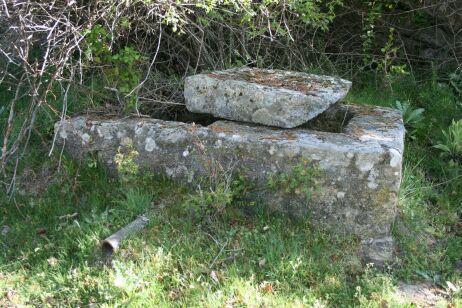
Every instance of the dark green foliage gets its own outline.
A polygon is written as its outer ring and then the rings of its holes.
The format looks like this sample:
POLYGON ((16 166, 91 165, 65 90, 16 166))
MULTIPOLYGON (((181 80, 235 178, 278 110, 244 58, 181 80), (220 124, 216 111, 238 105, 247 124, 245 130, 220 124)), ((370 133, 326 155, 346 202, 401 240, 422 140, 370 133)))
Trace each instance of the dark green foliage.
POLYGON ((91 29, 87 29, 84 33, 84 44, 86 60, 89 61, 89 66, 102 67, 100 72, 106 83, 103 87, 109 87, 111 91, 115 91, 117 99, 125 112, 133 111, 136 107, 137 99, 137 94, 136 87, 140 84, 142 71, 140 65, 146 59, 141 55, 139 51, 130 46, 126 46, 122 47, 116 52, 110 49, 110 44, 111 40, 110 35, 106 29, 100 25, 96 25, 91 29))

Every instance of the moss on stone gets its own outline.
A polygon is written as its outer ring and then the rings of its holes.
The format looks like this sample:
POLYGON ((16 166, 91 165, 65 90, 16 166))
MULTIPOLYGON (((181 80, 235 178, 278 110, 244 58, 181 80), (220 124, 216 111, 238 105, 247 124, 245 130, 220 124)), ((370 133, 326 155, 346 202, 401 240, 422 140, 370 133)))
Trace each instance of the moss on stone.
POLYGON ((287 173, 271 174, 268 179, 267 185, 269 189, 279 190, 291 195, 298 195, 305 194, 307 200, 311 199, 314 192, 318 190, 317 183, 322 174, 318 164, 313 164, 309 159, 302 159, 302 162, 296 165, 287 173))

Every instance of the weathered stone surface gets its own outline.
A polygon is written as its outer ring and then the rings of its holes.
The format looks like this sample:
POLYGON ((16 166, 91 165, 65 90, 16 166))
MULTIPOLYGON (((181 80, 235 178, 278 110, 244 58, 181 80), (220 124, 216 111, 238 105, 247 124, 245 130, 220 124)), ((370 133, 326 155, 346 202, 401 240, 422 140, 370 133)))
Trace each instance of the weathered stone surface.
POLYGON ((450 297, 450 293, 443 289, 439 286, 435 284, 429 282, 425 282, 413 284, 403 282, 399 282, 397 286, 392 295, 393 300, 396 307, 404 307, 409 306, 409 302, 418 307, 449 307, 452 305, 449 303, 450 297))
POLYGON ((285 128, 292 128, 300 125, 317 116, 338 101, 344 98, 351 86, 351 82, 339 78, 296 72, 277 70, 269 70, 246 68, 239 68, 205 74, 194 75, 186 78, 184 94, 188 110, 197 113, 209 113, 221 118, 267 125, 285 128))
POLYGON ((335 106, 327 111, 325 119, 346 119, 341 133, 317 131, 306 128, 284 130, 267 127, 247 125, 225 121, 218 121, 206 127, 186 123, 137 118, 108 120, 81 116, 56 124, 57 142, 76 158, 91 152, 97 152, 101 160, 111 169, 115 168, 114 157, 119 149, 130 145, 140 153, 136 160, 141 169, 165 174, 172 178, 188 182, 226 172, 236 172, 251 180, 256 186, 255 198, 275 210, 299 217, 308 217, 313 223, 343 234, 357 235, 362 241, 365 257, 377 263, 390 259, 392 255, 392 240, 390 236, 390 228, 395 216, 395 209, 401 176, 404 130, 400 114, 393 109, 351 106, 335 106), (286 179, 295 180, 296 184, 289 187, 286 179))

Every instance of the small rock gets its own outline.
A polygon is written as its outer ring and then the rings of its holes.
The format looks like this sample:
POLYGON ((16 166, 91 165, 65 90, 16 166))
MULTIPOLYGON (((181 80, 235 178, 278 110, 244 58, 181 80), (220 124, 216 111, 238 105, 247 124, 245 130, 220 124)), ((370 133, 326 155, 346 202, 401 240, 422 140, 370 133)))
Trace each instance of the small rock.
POLYGON ((259 265, 259 267, 264 267, 266 264, 266 260, 267 259, 263 258, 261 259, 260 259, 258 263, 259 265))
POLYGON ((455 285, 451 282, 450 281, 446 281, 447 287, 450 291, 456 293, 460 291, 461 289, 460 287, 455 285))
POLYGON ((434 307, 440 304, 447 304, 446 295, 444 291, 434 286, 429 283, 409 284, 403 283, 399 283, 395 298, 401 298, 405 300, 414 303, 418 307, 434 307))
POLYGON ((5 296, 8 300, 9 301, 12 303, 14 302, 14 298, 15 292, 12 290, 10 289, 6 292, 5 296))
POLYGON ((462 273, 462 260, 460 260, 456 262, 454 268, 455 266, 455 271, 459 273, 462 273))
POLYGON ((10 232, 11 228, 9 226, 5 225, 4 226, 3 225, 0 233, 4 236, 8 233, 10 232))
POLYGON ((212 270, 210 274, 211 279, 216 283, 220 282, 219 281, 218 277, 215 271, 212 270))
POLYGON ((388 237, 379 238, 367 240, 362 241, 362 249, 363 257, 367 263, 371 263, 377 266, 381 267, 385 265, 385 263, 390 261, 393 259, 394 251, 394 242, 392 237, 388 236, 388 237))
POLYGON ((48 259, 47 260, 48 264, 53 267, 57 265, 58 264, 58 260, 56 258, 52 257, 48 259))

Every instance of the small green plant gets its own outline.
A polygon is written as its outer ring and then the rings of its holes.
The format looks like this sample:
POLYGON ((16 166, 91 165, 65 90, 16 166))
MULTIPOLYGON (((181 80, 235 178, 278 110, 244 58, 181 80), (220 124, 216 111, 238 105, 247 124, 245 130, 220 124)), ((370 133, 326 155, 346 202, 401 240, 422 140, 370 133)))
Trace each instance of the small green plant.
POLYGON ((455 72, 450 74, 449 77, 449 82, 451 86, 458 95, 462 95, 462 69, 460 66, 455 72))
POLYGON ((97 64, 102 64, 111 53, 110 48, 108 42, 110 38, 109 34, 105 28, 100 25, 95 25, 93 28, 84 30, 83 34, 85 38, 85 49, 84 51, 86 59, 93 62, 97 64))
POLYGON ((442 151, 442 155, 449 157, 452 161, 456 162, 460 162, 462 159, 462 119, 457 121, 453 120, 447 131, 442 131, 443 134, 443 138, 440 143, 434 146, 436 148, 442 151))
POLYGON ((384 46, 379 50, 383 53, 383 58, 379 61, 377 69, 383 72, 383 76, 388 77, 390 73, 398 73, 405 70, 401 66, 401 70, 392 65, 397 54, 399 48, 395 45, 395 29, 390 27, 387 41, 384 46))
POLYGON ((363 62, 368 65, 372 63, 374 60, 372 56, 372 49, 374 41, 375 35, 375 23, 377 19, 381 17, 381 7, 375 5, 371 2, 369 2, 368 5, 370 7, 364 23, 363 30, 363 34, 361 35, 363 51, 363 62))
MULTIPOLYGON (((243 199, 244 201, 254 188, 254 186, 242 175, 238 174, 228 178, 226 177, 212 180, 205 181, 200 185, 198 187, 196 191, 187 198, 185 202, 186 208, 191 209, 195 215, 201 218, 211 218, 216 217, 224 212, 229 206, 236 205, 236 206, 243 205, 243 199), (202 187, 208 187, 206 189, 202 187)), ((245 205, 254 205, 255 201, 244 202, 245 205)))
POLYGON ((408 130, 412 128, 415 128, 424 118, 423 114, 425 110, 422 108, 414 108, 409 104, 411 103, 407 102, 396 101, 395 104, 395 108, 401 113, 403 117, 403 121, 406 128, 408 130))
POLYGON ((186 207, 191 210, 200 217, 208 217, 215 216, 223 212, 227 206, 231 204, 233 200, 233 192, 229 189, 225 183, 219 183, 214 189, 206 190, 200 188, 185 201, 186 207))
POLYGON ((319 167, 317 165, 311 166, 310 165, 308 160, 307 160, 295 166, 294 166, 290 172, 286 173, 275 174, 271 175, 268 181, 268 188, 271 189, 283 190, 285 193, 297 195, 304 194, 306 195, 307 199, 311 199, 313 193, 316 189, 316 181, 321 175, 319 167))
POLYGON ((118 152, 115 156, 114 160, 116 164, 117 168, 118 174, 122 183, 127 184, 133 182, 136 178, 139 172, 139 168, 135 160, 139 153, 135 150, 134 150, 132 146, 128 146, 124 148, 119 147, 118 152))

